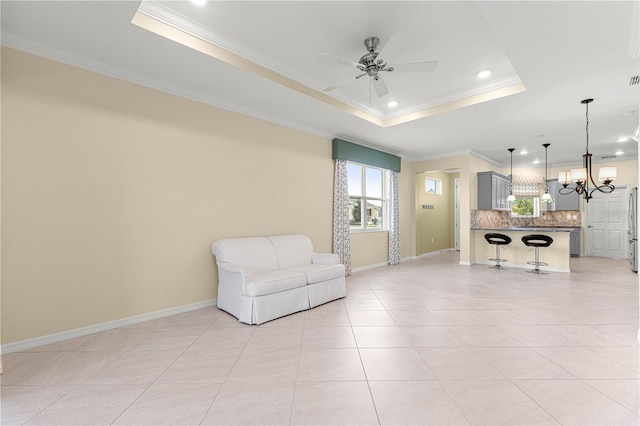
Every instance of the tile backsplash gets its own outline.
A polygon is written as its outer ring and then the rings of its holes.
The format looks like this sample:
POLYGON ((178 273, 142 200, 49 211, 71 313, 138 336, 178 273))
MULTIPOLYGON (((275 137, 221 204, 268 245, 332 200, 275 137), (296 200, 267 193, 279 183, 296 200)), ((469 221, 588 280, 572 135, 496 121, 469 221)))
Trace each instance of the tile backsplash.
POLYGON ((567 211, 541 212, 540 217, 522 218, 512 218, 510 211, 476 210, 471 210, 470 220, 472 228, 505 228, 521 226, 581 226, 581 211, 567 211))

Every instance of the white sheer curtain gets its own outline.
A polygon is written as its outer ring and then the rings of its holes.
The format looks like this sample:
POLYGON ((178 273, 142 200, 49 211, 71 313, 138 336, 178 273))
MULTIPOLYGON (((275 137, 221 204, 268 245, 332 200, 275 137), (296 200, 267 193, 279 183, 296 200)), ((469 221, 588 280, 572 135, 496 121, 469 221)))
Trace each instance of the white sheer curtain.
POLYGON ((389 208, 389 251, 388 255, 389 259, 389 265, 395 265, 401 263, 400 242, 399 206, 398 183, 398 172, 390 171, 390 179, 389 208))
POLYGON ((333 252, 339 256, 341 263, 345 264, 346 275, 351 275, 351 256, 350 235, 349 212, 348 184, 347 171, 347 160, 335 159, 335 166, 334 189, 334 212, 333 235, 333 252))

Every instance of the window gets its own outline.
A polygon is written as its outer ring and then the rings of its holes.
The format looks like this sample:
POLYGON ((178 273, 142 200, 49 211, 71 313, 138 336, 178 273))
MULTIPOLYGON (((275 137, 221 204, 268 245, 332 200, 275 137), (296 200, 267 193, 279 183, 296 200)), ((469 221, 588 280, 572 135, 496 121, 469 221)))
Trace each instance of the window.
POLYGON ((360 230, 385 229, 386 225, 385 221, 386 211, 386 199, 388 175, 385 170, 355 163, 348 162, 347 167, 349 200, 350 230, 360 230))
POLYGON ((512 217, 540 217, 540 197, 535 197, 533 198, 518 198, 516 202, 511 204, 512 217))
POLYGON ((442 194, 442 182, 440 179, 436 179, 428 177, 426 177, 425 180, 425 192, 429 194, 433 194, 440 195, 442 194))

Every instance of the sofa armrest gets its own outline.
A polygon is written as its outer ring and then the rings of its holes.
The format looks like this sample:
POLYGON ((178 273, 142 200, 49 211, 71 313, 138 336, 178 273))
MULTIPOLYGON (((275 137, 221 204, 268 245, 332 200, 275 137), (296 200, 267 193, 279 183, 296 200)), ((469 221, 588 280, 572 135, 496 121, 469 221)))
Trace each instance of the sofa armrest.
POLYGON ((338 264, 340 263, 339 257, 337 254, 329 253, 320 253, 312 252, 312 264, 323 264, 327 265, 338 264))
POLYGON ((232 263, 224 262, 217 263, 220 283, 224 282, 225 285, 239 286, 242 290, 242 294, 246 296, 245 285, 252 280, 252 274, 249 268, 243 267, 232 263))

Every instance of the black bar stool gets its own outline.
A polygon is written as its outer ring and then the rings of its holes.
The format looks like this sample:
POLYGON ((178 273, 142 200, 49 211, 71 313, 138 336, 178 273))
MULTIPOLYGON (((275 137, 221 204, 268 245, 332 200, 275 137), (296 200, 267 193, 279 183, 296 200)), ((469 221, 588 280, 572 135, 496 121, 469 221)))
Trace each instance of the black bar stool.
POLYGON ((539 262, 539 248, 544 247, 549 247, 553 243, 553 239, 549 236, 538 234, 530 234, 522 237, 522 241, 526 246, 535 248, 535 261, 528 261, 527 264, 534 265, 534 269, 525 271, 525 272, 540 274, 547 274, 550 272, 543 271, 539 269, 539 266, 548 266, 548 264, 543 262, 539 262))
POLYGON ((490 268, 497 269, 507 269, 501 266, 500 262, 505 262, 506 259, 500 259, 500 246, 510 244, 512 240, 509 236, 503 234, 495 233, 488 233, 484 235, 486 241, 490 244, 495 245, 496 249, 496 258, 487 259, 495 262, 495 266, 490 266, 490 268))

